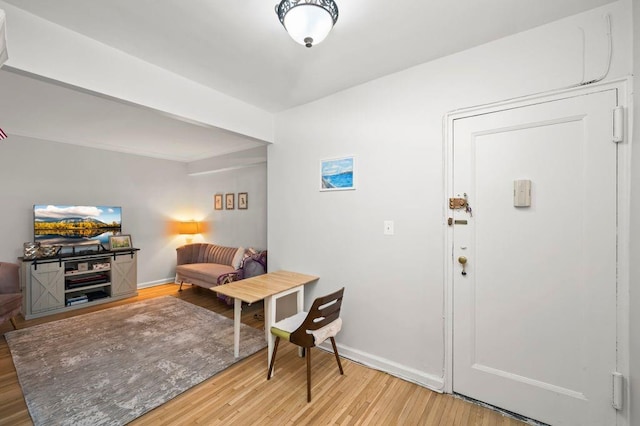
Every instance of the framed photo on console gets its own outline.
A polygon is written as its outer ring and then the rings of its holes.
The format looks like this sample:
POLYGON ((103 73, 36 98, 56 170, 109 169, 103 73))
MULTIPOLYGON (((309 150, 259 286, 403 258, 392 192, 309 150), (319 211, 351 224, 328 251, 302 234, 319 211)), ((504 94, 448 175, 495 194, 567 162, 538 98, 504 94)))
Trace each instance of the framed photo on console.
POLYGON ((110 250, 115 250, 113 251, 122 250, 128 250, 132 248, 131 235, 125 234, 121 234, 119 235, 110 236, 109 239, 110 250))

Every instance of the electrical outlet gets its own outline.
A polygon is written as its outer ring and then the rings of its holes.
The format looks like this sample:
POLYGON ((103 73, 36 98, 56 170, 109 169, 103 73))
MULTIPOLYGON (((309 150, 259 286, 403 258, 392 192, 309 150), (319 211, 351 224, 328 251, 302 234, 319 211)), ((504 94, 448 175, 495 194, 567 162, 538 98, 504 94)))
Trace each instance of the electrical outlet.
POLYGON ((384 235, 394 235, 394 221, 390 220, 385 220, 384 223, 384 235))

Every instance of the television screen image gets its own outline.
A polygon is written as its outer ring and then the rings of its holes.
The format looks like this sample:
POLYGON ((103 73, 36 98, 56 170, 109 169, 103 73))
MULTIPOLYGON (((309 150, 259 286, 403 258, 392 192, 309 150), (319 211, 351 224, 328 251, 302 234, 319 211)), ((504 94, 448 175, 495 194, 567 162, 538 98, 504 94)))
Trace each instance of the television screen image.
POLYGON ((44 245, 62 245, 107 244, 110 236, 121 232, 122 219, 120 207, 106 206, 38 205, 34 205, 34 240, 44 245))

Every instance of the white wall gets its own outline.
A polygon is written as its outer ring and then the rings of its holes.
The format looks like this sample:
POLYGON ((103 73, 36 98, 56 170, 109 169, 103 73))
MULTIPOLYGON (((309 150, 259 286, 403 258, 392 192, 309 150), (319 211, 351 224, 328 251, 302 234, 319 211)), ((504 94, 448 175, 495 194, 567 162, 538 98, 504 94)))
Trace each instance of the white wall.
POLYGON ((267 249, 267 167, 264 163, 248 167, 202 175, 188 176, 188 184, 193 192, 195 220, 203 220, 206 225, 206 232, 194 238, 194 242, 207 241, 222 245, 250 247, 261 249, 267 249), (235 193, 235 210, 214 210, 214 194, 235 193), (248 209, 237 209, 237 197, 238 192, 246 192, 248 196, 248 209))
POLYGON ((444 218, 442 118, 448 111, 555 89, 596 78, 606 67, 606 41, 603 15, 610 12, 613 27, 614 51, 610 77, 627 76, 631 71, 631 1, 623 0, 604 7, 385 77, 277 115, 275 144, 269 147, 269 200, 268 215, 270 270, 287 269, 319 275, 321 280, 306 292, 306 301, 344 285, 346 289, 343 308, 344 328, 338 340, 345 355, 435 388, 442 387, 444 362, 443 301, 444 218), (319 159, 351 154, 357 158, 358 190, 327 193, 318 191, 319 159), (395 236, 383 236, 383 220, 395 220, 395 236), (583 66, 581 26, 586 32, 586 61, 583 66))
POLYGON ((0 142, 0 202, 3 207, 0 213, 0 223, 2 238, 0 245, 0 259, 14 261, 22 253, 22 243, 33 239, 33 204, 65 204, 114 205, 122 207, 123 221, 123 233, 131 233, 134 246, 140 248, 138 276, 140 283, 148 283, 171 276, 175 261, 175 253, 169 250, 172 242, 168 234, 168 224, 181 209, 190 208, 190 193, 184 190, 186 186, 186 164, 155 159, 14 136, 0 142))
POLYGON ((134 246, 140 248, 138 264, 138 284, 142 286, 171 281, 175 274, 175 248, 185 243, 184 236, 176 235, 176 222, 193 218, 213 223, 213 233, 195 237, 235 246, 243 244, 266 248, 266 171, 264 166, 198 177, 188 177, 185 163, 150 158, 15 136, 0 142, 0 229, 0 260, 15 261, 22 253, 22 243, 33 240, 33 204, 77 204, 122 206, 123 232, 131 234, 134 246), (213 213, 213 194, 218 190, 249 192, 249 210, 213 213))

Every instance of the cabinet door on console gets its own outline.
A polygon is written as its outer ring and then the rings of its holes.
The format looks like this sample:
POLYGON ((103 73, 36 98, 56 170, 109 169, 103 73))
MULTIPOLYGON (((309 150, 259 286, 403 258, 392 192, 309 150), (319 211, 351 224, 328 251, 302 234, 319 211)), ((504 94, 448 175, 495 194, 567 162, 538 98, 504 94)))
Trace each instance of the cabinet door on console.
POLYGON ((128 294, 132 295, 137 292, 137 254, 126 254, 118 255, 115 259, 111 258, 111 278, 112 296, 116 296, 128 294))
POLYGON ((64 298, 64 269, 59 263, 55 262, 28 266, 32 269, 30 270, 29 296, 28 301, 32 314, 65 307, 64 298))

